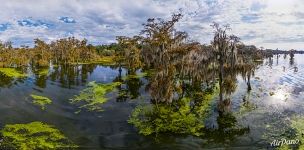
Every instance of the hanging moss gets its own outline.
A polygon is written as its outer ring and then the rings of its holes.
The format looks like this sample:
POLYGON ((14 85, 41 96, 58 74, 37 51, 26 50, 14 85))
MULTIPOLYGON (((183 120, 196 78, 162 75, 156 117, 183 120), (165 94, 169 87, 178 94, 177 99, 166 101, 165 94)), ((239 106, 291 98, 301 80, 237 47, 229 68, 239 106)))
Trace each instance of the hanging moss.
POLYGON ((0 149, 2 148, 9 149, 30 150, 41 149, 72 149, 78 147, 75 145, 57 129, 50 125, 45 124, 40 122, 31 122, 33 123, 23 124, 16 124, 6 125, 1 131, 2 136, 3 140, 1 144, 0 149))
POLYGON ((118 82, 115 82, 107 84, 98 84, 94 81, 89 83, 88 82, 87 88, 81 91, 80 94, 71 99, 71 103, 79 103, 84 104, 79 107, 80 109, 83 108, 90 111, 102 111, 100 105, 106 102, 107 101, 106 94, 114 90, 116 86, 120 85, 122 83, 118 82))
POLYGON ((18 72, 16 69, 12 68, 0 68, 0 73, 4 74, 6 76, 14 78, 20 78, 28 76, 27 75, 23 73, 18 72))
POLYGON ((45 109, 45 105, 53 103, 52 102, 52 100, 46 97, 41 96, 32 94, 30 95, 33 99, 33 103, 36 105, 40 106, 43 111, 45 109))

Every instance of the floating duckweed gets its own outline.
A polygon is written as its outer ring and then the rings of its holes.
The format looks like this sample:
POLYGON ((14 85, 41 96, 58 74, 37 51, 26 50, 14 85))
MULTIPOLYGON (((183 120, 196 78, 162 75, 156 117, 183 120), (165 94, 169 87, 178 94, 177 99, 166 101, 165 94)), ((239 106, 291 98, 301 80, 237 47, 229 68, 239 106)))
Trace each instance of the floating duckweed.
POLYGON ((211 107, 211 103, 214 98, 219 92, 218 84, 211 90, 207 90, 204 92, 196 92, 194 96, 198 103, 194 106, 191 106, 191 98, 183 98, 179 100, 174 102, 173 104, 169 105, 163 103, 155 105, 151 105, 137 106, 133 111, 128 121, 128 123, 132 124, 138 129, 140 134, 147 135, 163 133, 188 134, 196 136, 200 136, 203 135, 204 122, 210 113, 211 107))
POLYGON ((17 149, 23 150, 44 149, 72 149, 78 147, 75 145, 57 129, 50 125, 45 124, 41 122, 31 122, 33 123, 23 124, 17 124, 5 125, 5 127, 0 131, 2 135, 3 139, 0 148, 17 149))
POLYGON ((297 139, 300 141, 302 141, 301 145, 299 147, 300 150, 303 150, 304 148, 304 143, 303 145, 304 138, 303 133, 304 135, 303 131, 304 133, 304 118, 302 117, 294 117, 296 118, 292 119, 291 124, 291 126, 296 132, 297 139))
POLYGON ((17 69, 11 68, 0 68, 0 73, 4 74, 6 76, 14 78, 19 78, 26 77, 26 74, 21 73, 16 70, 17 69))
POLYGON ((84 108, 90 111, 102 111, 101 107, 99 106, 107 101, 107 98, 104 96, 108 93, 114 90, 116 86, 120 85, 122 83, 118 82, 115 82, 107 84, 98 84, 94 81, 89 83, 88 82, 87 88, 81 91, 80 94, 71 99, 71 103, 77 103, 82 102, 86 103, 78 108, 84 108))
POLYGON ((136 107, 132 113, 130 119, 127 121, 134 126, 139 129, 139 134, 147 135, 170 132, 169 133, 189 134, 193 135, 198 136, 202 135, 202 129, 204 128, 203 119, 200 119, 195 113, 191 112, 190 99, 188 98, 183 98, 181 101, 182 104, 177 111, 174 106, 163 104, 159 104, 158 106, 154 105, 140 106, 136 107))
POLYGON ((41 106, 41 109, 44 110, 45 109, 45 105, 53 103, 51 102, 53 101, 49 99, 49 98, 37 95, 32 94, 30 95, 33 99, 33 103, 39 106, 41 106))

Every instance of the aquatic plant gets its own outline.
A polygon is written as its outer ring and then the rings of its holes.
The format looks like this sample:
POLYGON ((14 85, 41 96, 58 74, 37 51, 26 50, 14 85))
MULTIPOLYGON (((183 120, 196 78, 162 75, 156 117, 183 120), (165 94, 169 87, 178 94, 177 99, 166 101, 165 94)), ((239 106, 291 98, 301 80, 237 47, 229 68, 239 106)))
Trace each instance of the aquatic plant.
POLYGON ((2 135, 3 140, 0 147, 7 149, 33 150, 36 149, 72 149, 78 147, 74 144, 57 129, 53 126, 40 122, 30 122, 32 123, 24 124, 11 124, 5 125, 5 127, 0 131, 2 135))
POLYGON ((139 133, 144 135, 148 135, 168 132, 180 134, 190 134, 198 136, 202 134, 202 130, 204 126, 202 119, 199 119, 195 113, 191 112, 190 102, 190 98, 184 98, 180 101, 181 105, 177 108, 173 106, 164 104, 156 105, 139 106, 135 108, 135 109, 132 113, 130 119, 127 121, 132 124, 139 129, 139 133))
POLYGON ((303 134, 304 130, 304 118, 302 117, 294 117, 291 121, 291 126, 296 132, 296 139, 297 139, 302 142, 299 146, 299 149, 302 150, 304 149, 304 142, 303 144, 304 138, 303 134))
POLYGON ((37 75, 44 76, 48 75, 49 71, 48 67, 47 69, 39 69, 37 73, 39 74, 37 75))
MULTIPOLYGON (((130 117, 128 121, 129 123, 134 125, 138 129, 140 134, 147 135, 163 133, 167 132, 179 134, 189 134, 199 136, 203 134, 204 122, 205 118, 208 116, 211 106, 211 101, 213 100, 214 96, 218 94, 218 90, 211 92, 199 93, 195 94, 197 99, 199 97, 198 101, 195 106, 191 106, 191 98, 183 98, 179 100, 172 103, 172 105, 168 105, 164 103, 153 105, 139 106, 135 108, 130 117)), ((213 89, 218 89, 217 87, 213 89)))
POLYGON ((33 103, 36 105, 40 106, 43 111, 45 109, 45 105, 53 103, 52 102, 52 100, 46 97, 41 96, 32 94, 30 95, 33 99, 33 103))
POLYGON ((15 69, 13 68, 0 68, 0 73, 4 74, 6 76, 14 78, 20 78, 28 76, 27 75, 23 73, 21 73, 15 69))
POLYGON ((137 79, 142 78, 148 75, 148 73, 144 72, 136 74, 131 74, 123 77, 122 79, 124 80, 133 79, 137 79))
POLYGON ((102 111, 100 105, 104 103, 109 99, 106 98, 106 94, 114 90, 116 86, 117 86, 121 84, 120 82, 116 82, 105 84, 99 84, 94 81, 88 83, 87 88, 86 88, 80 92, 80 94, 71 99, 71 103, 78 103, 82 102, 85 104, 83 105, 82 105, 78 108, 84 108, 90 111, 102 111))

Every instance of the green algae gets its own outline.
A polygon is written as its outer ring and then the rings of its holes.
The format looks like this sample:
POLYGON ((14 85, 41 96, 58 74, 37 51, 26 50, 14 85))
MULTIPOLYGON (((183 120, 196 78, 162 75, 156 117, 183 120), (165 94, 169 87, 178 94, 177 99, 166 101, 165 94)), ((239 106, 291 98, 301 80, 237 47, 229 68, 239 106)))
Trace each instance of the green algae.
POLYGON ((32 94, 29 96, 31 96, 33 100, 33 104, 40 106, 43 111, 45 109, 45 105, 53 103, 52 102, 52 100, 46 97, 41 96, 32 94))
POLYGON ((87 88, 86 88, 80 92, 80 94, 75 96, 74 98, 70 99, 72 104, 79 103, 80 103, 81 106, 78 108, 82 109, 83 108, 89 111, 98 111, 96 112, 102 111, 102 108, 99 106, 104 103, 109 99, 107 97, 106 99, 106 94, 114 90, 116 86, 120 85, 121 84, 120 82, 116 82, 105 84, 99 84, 94 81, 88 83, 87 88))
POLYGON ((13 68, 0 68, 0 73, 4 74, 6 76, 14 78, 20 78, 28 76, 27 75, 23 73, 21 73, 15 69, 13 68))
POLYGON ((218 93, 218 88, 214 88, 215 90, 211 92, 199 92, 195 94, 195 98, 200 101, 195 106, 191 106, 191 98, 183 98, 177 101, 175 101, 170 105, 164 103, 153 105, 152 104, 146 105, 141 105, 136 107, 131 114, 128 123, 133 124, 139 131, 139 133, 145 135, 145 136, 155 134, 155 135, 163 133, 188 134, 196 136, 200 136, 204 134, 203 130, 204 128, 204 122, 210 112, 211 108, 211 103, 214 98, 218 93))
POLYGON ((47 76, 49 72, 49 69, 39 69, 38 71, 38 75, 43 76, 47 76))
POLYGON ((303 132, 304 130, 304 118, 299 116, 295 116, 297 117, 293 117, 290 119, 289 128, 284 132, 292 133, 292 137, 282 137, 281 139, 289 140, 293 140, 295 142, 288 144, 282 144, 277 146, 277 149, 279 150, 283 150, 296 149, 303 150, 304 148, 303 140, 304 140, 303 132))
POLYGON ((24 124, 13 124, 5 125, 5 127, 0 131, 2 135, 3 140, 1 144, 0 148, 11 149, 29 150, 40 149, 72 149, 78 147, 75 145, 57 129, 50 125, 40 122, 30 122, 32 123, 24 124))
POLYGON ((304 138, 303 133, 304 135, 303 131, 304 133, 304 117, 295 117, 291 120, 291 124, 292 130, 293 128, 296 132, 296 139, 297 139, 302 142, 301 143, 299 146, 299 149, 302 150, 304 149, 304 138))
POLYGON ((148 75, 148 73, 144 72, 143 73, 133 74, 125 76, 122 78, 123 80, 134 79, 139 79, 144 77, 148 75))
POLYGON ((201 120, 193 113, 191 113, 191 108, 189 104, 190 100, 189 98, 184 98, 180 101, 185 104, 180 105, 178 111, 169 105, 163 104, 157 105, 151 105, 136 107, 128 121, 129 123, 134 125, 135 127, 139 129, 139 134, 147 135, 170 132, 168 133, 190 134, 198 136, 202 135, 202 130, 204 127, 203 120, 201 120))

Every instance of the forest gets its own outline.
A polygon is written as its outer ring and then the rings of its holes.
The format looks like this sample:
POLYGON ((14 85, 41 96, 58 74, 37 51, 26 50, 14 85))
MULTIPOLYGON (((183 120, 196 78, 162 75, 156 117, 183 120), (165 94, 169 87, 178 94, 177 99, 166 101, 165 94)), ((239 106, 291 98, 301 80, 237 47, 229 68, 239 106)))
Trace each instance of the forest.
MULTIPOLYGON (((135 61, 134 68, 135 69, 143 63, 147 45, 151 49, 155 47, 161 49, 157 52, 165 52, 169 49, 176 49, 169 53, 182 53, 186 54, 190 51, 196 51, 207 52, 204 57, 207 57, 211 59, 215 56, 216 51, 228 51, 226 50, 215 48, 215 43, 210 43, 209 45, 201 44, 198 42, 189 41, 188 34, 187 33, 175 30, 174 26, 182 16, 181 14, 174 14, 171 20, 169 21, 162 20, 158 21, 154 18, 148 19, 148 20, 140 34, 133 37, 129 37, 119 36, 116 38, 117 42, 107 45, 100 45, 94 46, 88 43, 87 39, 77 39, 74 37, 59 39, 48 43, 38 38, 34 40, 34 47, 24 46, 13 48, 11 41, 4 42, 0 42, 0 66, 5 67, 21 67, 30 65, 43 66, 48 66, 51 64, 76 64, 98 62, 121 61, 127 65, 131 63, 130 60, 135 61)), ((270 57, 277 54, 288 54, 301 53, 301 51, 289 50, 291 51, 284 51, 264 49, 263 47, 259 48, 252 45, 247 46, 239 40, 236 36, 226 34, 230 30, 229 25, 227 25, 221 28, 216 22, 212 25, 216 34, 223 34, 221 39, 219 39, 219 45, 224 44, 235 47, 235 53, 240 56, 251 55, 252 60, 258 60, 266 57, 270 57)))

